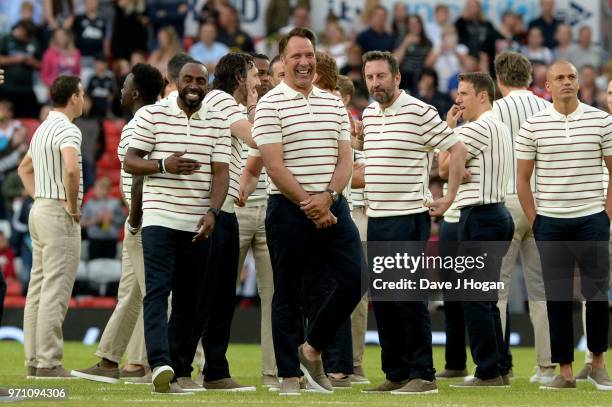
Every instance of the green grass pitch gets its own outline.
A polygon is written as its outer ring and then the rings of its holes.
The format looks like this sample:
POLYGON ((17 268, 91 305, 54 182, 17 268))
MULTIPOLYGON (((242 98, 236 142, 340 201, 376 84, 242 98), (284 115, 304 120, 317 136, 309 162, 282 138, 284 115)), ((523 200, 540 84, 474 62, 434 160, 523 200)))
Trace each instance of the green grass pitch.
MULTIPOLYGON (((61 381, 45 380, 26 380, 22 345, 15 342, 1 341, 0 346, 0 386, 67 387, 69 392, 69 401, 38 401, 18 402, 15 406, 77 406, 81 407, 114 406, 163 406, 170 404, 186 406, 207 404, 213 406, 310 406, 524 406, 612 406, 612 392, 597 391, 589 383, 579 383, 576 391, 540 391, 537 385, 529 384, 529 378, 533 372, 535 351, 531 348, 514 348, 514 378, 510 389, 456 389, 448 387, 451 381, 438 381, 439 394, 414 396, 378 395, 367 395, 360 392, 362 386, 356 386, 351 390, 337 391, 332 395, 321 395, 305 393, 298 397, 282 397, 259 386, 260 346, 232 344, 228 352, 232 375, 241 383, 258 386, 258 392, 229 394, 205 392, 190 396, 152 396, 150 386, 112 385, 81 380, 61 381)), ((95 347, 71 342, 65 345, 64 367, 68 369, 89 367, 97 360, 94 355, 95 347)), ((380 364, 380 351, 378 346, 367 346, 363 368, 375 385, 383 380, 380 364)), ((440 370, 443 366, 443 347, 434 347, 435 366, 440 370)), ((582 368, 583 354, 576 352, 576 369, 582 368)), ((608 366, 612 365, 612 358, 608 353, 607 362, 608 366)), ((471 362, 469 368, 473 369, 471 362)))

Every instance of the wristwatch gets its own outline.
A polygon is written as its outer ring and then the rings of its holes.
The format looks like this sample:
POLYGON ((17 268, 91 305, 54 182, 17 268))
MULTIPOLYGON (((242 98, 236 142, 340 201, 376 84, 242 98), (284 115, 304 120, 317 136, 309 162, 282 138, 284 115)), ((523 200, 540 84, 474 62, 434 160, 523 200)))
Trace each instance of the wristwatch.
POLYGON ((221 212, 220 209, 210 207, 207 212, 212 212, 216 219, 218 218, 221 212))
POLYGON ((339 197, 339 195, 337 192, 330 188, 327 188, 326 191, 327 192, 330 194, 332 201, 332 203, 336 203, 339 197))

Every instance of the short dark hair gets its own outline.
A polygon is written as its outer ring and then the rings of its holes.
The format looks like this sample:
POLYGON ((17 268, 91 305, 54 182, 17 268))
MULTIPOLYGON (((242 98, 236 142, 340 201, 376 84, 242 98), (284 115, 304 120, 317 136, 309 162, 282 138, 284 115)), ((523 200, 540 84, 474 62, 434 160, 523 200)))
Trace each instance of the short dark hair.
POLYGON ((254 66, 253 56, 240 52, 233 52, 223 56, 215 66, 213 88, 231 94, 235 91, 239 84, 240 79, 246 78, 248 70, 254 66))
POLYGON ((79 93, 80 78, 77 76, 62 75, 55 79, 51 85, 50 94, 52 106, 56 108, 61 108, 66 107, 71 97, 75 94, 79 93))
POLYGON ((288 34, 282 37, 279 43, 279 54, 284 54, 285 49, 289 41, 293 37, 299 37, 307 39, 312 43, 313 49, 317 50, 316 49, 316 36, 310 29, 297 27, 292 29, 288 34))
POLYGON ((508 51, 500 54, 495 59, 494 64, 496 77, 503 85, 513 87, 528 87, 532 80, 532 66, 528 59, 520 53, 508 51))
POLYGON ((137 89, 143 101, 147 104, 152 104, 156 102, 158 96, 162 91, 165 85, 163 77, 160 71, 151 65, 142 63, 138 63, 132 68, 133 80, 135 89, 137 89))
POLYGON ((433 85, 434 89, 438 90, 439 79, 437 71, 432 68, 426 67, 421 70, 420 78, 419 79, 423 77, 424 76, 428 76, 432 77, 433 81, 433 85))
POLYGON ((278 62, 280 62, 280 55, 275 55, 270 62, 268 72, 268 73, 271 77, 273 74, 273 65, 278 62))
POLYGON ((184 65, 190 62, 197 62, 193 57, 186 53, 180 52, 170 59, 167 66, 167 79, 171 82, 177 82, 178 80, 179 74, 184 65))
POLYGON ((381 60, 387 61, 389 65, 391 73, 395 75, 399 73, 399 66, 397 60, 393 55, 393 54, 387 51, 379 51, 369 51, 364 54, 362 58, 363 64, 362 69, 362 73, 365 77, 365 66, 367 62, 381 60))
POLYGON ((250 55, 253 59, 262 59, 268 61, 270 60, 268 56, 264 54, 255 52, 251 52, 250 55))
POLYGON ((478 72, 468 72, 466 73, 462 73, 458 75, 459 82, 467 82, 472 84, 477 94, 484 91, 487 92, 488 97, 491 104, 494 100, 495 92, 495 86, 492 78, 488 73, 478 72))

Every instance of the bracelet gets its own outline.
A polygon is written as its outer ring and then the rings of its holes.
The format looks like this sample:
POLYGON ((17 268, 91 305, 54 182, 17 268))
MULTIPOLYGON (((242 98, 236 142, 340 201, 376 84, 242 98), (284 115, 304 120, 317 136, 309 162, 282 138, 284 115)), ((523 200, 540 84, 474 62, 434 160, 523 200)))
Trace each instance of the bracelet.
POLYGON ((247 113, 250 113, 252 110, 256 108, 256 105, 250 105, 247 109, 247 113))

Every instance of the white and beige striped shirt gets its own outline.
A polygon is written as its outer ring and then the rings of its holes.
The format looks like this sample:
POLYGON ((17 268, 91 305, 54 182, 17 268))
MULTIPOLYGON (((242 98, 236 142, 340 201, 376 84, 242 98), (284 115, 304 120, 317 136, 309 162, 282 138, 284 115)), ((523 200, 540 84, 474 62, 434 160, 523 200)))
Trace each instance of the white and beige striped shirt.
POLYGON ((537 213, 546 216, 561 218, 573 218, 594 214, 604 209, 605 191, 602 184, 603 172, 603 156, 612 155, 612 117, 607 113, 581 102, 577 109, 567 116, 560 113, 552 106, 529 118, 522 126, 516 144, 517 159, 535 160, 537 213))
MULTIPOLYGON (((366 203, 364 188, 351 188, 351 193, 352 203, 354 207, 364 207, 366 203)), ((365 163, 365 156, 362 151, 353 150, 354 154, 354 162, 359 163, 365 163)))
MULTIPOLYGON (((323 192, 328 186, 336 167, 339 141, 350 141, 349 122, 348 115, 340 99, 330 93, 314 87, 307 97, 282 82, 261 98, 257 105, 253 134, 254 141, 259 146, 267 144, 282 143, 284 164, 306 192, 313 194, 323 192)), ((270 179, 268 190, 269 194, 279 194, 281 193, 270 179)))
POLYGON ((179 175, 167 173, 150 175, 145 178, 143 190, 143 226, 161 226, 181 231, 196 232, 199 218, 205 214, 210 206, 210 194, 212 178, 212 162, 229 163, 231 155, 230 132, 226 116, 221 112, 203 103, 201 109, 189 118, 178 106, 176 98, 168 98, 144 108, 139 116, 129 147, 147 152, 150 159, 166 158, 174 153, 186 152, 182 157, 196 160, 203 166, 192 175, 179 175))
POLYGON ((382 217, 406 215, 424 212, 428 210, 423 204, 432 197, 429 191, 429 175, 434 157, 434 149, 445 151, 460 140, 441 118, 435 108, 409 95, 402 91, 393 104, 382 111, 377 101, 369 106, 363 112, 364 152, 366 159, 365 180, 368 205, 367 213, 368 217, 382 217))
POLYGON ((131 207, 131 190, 133 177, 132 174, 125 172, 123 162, 135 129, 138 115, 142 110, 142 108, 136 112, 134 116, 122 129, 120 141, 118 145, 117 152, 118 158, 121 164, 121 189, 125 200, 128 206, 128 208, 131 207))
MULTIPOLYGON (((507 194, 517 194, 516 183, 516 172, 517 170, 514 144, 519 132, 521 126, 527 118, 550 106, 550 102, 535 95, 530 90, 513 90, 506 96, 495 101, 493 107, 493 112, 509 129, 512 136, 513 148, 512 173, 508 185, 507 194)), ((532 186, 534 192, 535 190, 535 183, 532 177, 532 186)))
POLYGON ((75 148, 78 154, 80 171, 80 181, 78 197, 78 205, 81 206, 83 195, 83 176, 81 151, 82 135, 80 130, 69 119, 64 113, 52 110, 45 121, 38 127, 33 136, 27 155, 32 159, 34 171, 35 185, 35 198, 39 198, 63 200, 67 199, 64 176, 64 162, 61 150, 68 148, 75 148))
POLYGON ((512 143, 512 137, 507 126, 503 123, 490 110, 485 112, 476 120, 465 124, 455 129, 455 131, 466 145, 468 152, 466 168, 472 174, 470 180, 460 185, 456 200, 456 205, 458 209, 471 206, 505 202, 508 181, 511 175, 513 158, 512 143))

